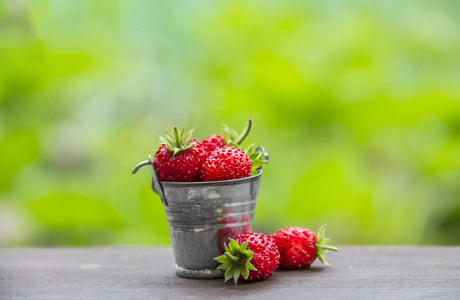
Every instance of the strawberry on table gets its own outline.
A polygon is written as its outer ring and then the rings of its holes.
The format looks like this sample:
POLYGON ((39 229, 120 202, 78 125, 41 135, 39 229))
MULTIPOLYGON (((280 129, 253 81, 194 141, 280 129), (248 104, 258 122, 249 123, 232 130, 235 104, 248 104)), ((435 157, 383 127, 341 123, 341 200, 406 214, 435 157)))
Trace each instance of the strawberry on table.
POLYGON ((164 137, 160 137, 160 143, 162 144, 156 153, 154 159, 154 163, 156 168, 156 172, 160 181, 187 182, 200 181, 200 170, 207 157, 206 151, 203 148, 196 140, 192 139, 187 140, 191 135, 193 130, 190 131, 184 134, 184 130, 183 126, 180 132, 175 126, 170 133, 166 131, 166 135, 164 137))
POLYGON ((329 266, 324 255, 328 251, 326 250, 338 251, 337 248, 327 245, 329 240, 325 236, 325 224, 319 229, 317 234, 307 229, 296 227, 288 227, 277 232, 272 236, 279 249, 280 255, 280 268, 287 269, 292 269, 309 268, 316 259, 318 257, 325 266, 329 266))
POLYGON ((278 267, 280 255, 277 247, 272 237, 259 233, 252 232, 243 234, 234 239, 230 239, 229 246, 225 245, 225 254, 214 259, 222 264, 216 269, 221 269, 225 270, 225 281, 233 278, 236 285, 239 279, 246 281, 256 281, 263 280, 272 275, 278 267))

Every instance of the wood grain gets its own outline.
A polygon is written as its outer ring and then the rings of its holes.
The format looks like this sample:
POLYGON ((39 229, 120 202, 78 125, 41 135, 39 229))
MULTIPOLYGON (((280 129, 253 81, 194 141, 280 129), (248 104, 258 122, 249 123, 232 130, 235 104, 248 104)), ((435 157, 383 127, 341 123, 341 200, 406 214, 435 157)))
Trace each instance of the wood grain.
POLYGON ((231 282, 225 283, 221 279, 205 280, 182 279, 174 275, 174 261, 171 248, 54 248, 36 249, 10 248, 0 249, 0 299, 196 299, 208 298, 245 299, 416 299, 424 298, 447 299, 460 299, 460 247, 340 247, 339 253, 328 253, 328 259, 333 267, 323 268, 318 261, 310 270, 283 271, 279 270, 270 278, 261 282, 235 285, 231 282))

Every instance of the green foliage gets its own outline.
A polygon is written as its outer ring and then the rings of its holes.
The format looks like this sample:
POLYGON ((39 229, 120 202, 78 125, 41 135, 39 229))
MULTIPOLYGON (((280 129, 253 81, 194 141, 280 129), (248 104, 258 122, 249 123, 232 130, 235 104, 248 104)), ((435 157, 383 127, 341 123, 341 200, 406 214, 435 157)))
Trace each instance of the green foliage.
POLYGON ((160 200, 149 188, 150 175, 145 170, 133 177, 130 172, 135 164, 157 151, 158 133, 177 124, 196 129, 193 136, 198 140, 219 132, 222 122, 236 129, 249 117, 254 120, 250 141, 264 147, 270 155, 270 163, 264 166, 255 218, 255 229, 268 234, 288 225, 316 228, 327 222, 333 244, 460 244, 460 185, 460 58, 460 5, 454 2, 412 1, 408 2, 302 1, 273 2, 269 1, 179 1, 7 1, 0 2, 0 218, 23 221, 0 222, 0 245, 169 245, 167 224, 160 200))

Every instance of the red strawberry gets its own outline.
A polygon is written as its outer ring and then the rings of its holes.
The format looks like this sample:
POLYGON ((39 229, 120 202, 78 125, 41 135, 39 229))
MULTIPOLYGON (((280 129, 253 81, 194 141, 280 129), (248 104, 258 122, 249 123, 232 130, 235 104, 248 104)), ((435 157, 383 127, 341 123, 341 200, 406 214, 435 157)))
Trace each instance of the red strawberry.
POLYGON ((210 154, 216 149, 224 147, 226 144, 223 136, 219 135, 212 135, 202 141, 201 144, 209 156, 210 154))
POLYGON ((239 278, 246 281, 256 281, 265 279, 273 274, 278 267, 280 255, 277 247, 272 237, 262 234, 253 232, 241 235, 234 239, 230 239, 229 246, 225 245, 226 253, 214 259, 223 264, 216 269, 222 269, 226 270, 225 275, 225 281, 233 278, 236 285, 239 278))
POLYGON ((325 231, 325 226, 322 226, 319 230, 317 235, 313 232, 307 229, 303 229, 298 227, 288 227, 275 233, 273 237, 279 249, 280 255, 280 268, 287 269, 292 269, 309 268, 316 259, 318 257, 325 266, 329 266, 324 256, 327 250, 338 251, 337 248, 327 245, 329 239, 324 237, 325 231))
POLYGON ((201 181, 215 181, 237 179, 251 176, 251 170, 252 164, 247 154, 240 149, 237 149, 232 146, 225 146, 225 147, 215 150, 206 160, 201 169, 201 181))
POLYGON ((187 143, 186 140, 191 134, 193 130, 184 135, 184 128, 179 132, 175 126, 171 134, 167 132, 165 137, 159 137, 162 144, 156 153, 154 159, 154 163, 156 168, 156 172, 160 181, 189 182, 200 181, 200 170, 207 157, 206 153, 202 146, 193 139, 190 139, 187 143))

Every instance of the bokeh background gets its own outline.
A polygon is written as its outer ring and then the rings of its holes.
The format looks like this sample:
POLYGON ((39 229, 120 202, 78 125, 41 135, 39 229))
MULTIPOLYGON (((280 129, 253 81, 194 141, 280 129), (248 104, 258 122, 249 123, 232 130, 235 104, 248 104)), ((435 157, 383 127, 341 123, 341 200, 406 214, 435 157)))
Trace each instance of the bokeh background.
POLYGON ((63 1, 2 0, 0 6, 0 246, 116 245, 170 245, 168 229, 160 199, 149 188, 150 176, 146 168, 131 176, 132 167, 158 148, 158 134, 176 124, 196 129, 194 137, 200 139, 219 132, 223 122, 240 131, 249 117, 254 119, 254 127, 249 140, 265 147, 272 160, 264 168, 255 219, 255 230, 268 234, 291 224, 316 229, 324 223, 328 223, 328 234, 337 245, 356 244, 408 245, 460 244, 460 2, 456 1, 184 1, 63 1))

